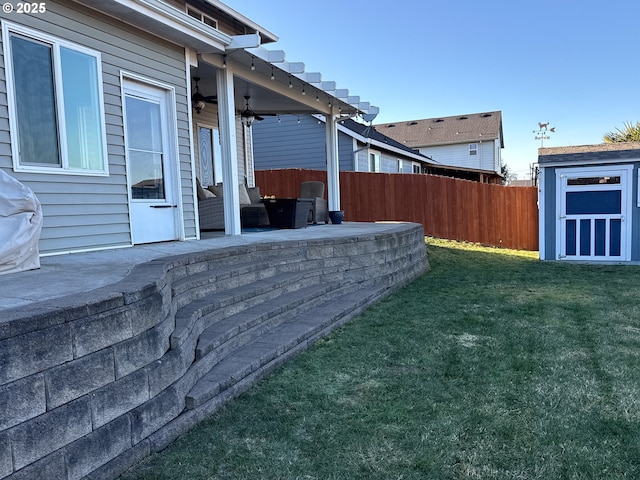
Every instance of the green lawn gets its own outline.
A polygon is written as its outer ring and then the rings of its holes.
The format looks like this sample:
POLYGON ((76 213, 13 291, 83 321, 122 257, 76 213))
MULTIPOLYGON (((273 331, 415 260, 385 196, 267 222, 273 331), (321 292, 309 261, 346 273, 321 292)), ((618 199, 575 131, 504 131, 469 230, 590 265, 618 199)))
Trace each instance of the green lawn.
POLYGON ((593 479, 640 478, 640 267, 575 265, 539 262, 534 254, 482 248, 436 240, 427 241, 431 271, 342 328, 167 448, 125 475, 126 479, 593 479))

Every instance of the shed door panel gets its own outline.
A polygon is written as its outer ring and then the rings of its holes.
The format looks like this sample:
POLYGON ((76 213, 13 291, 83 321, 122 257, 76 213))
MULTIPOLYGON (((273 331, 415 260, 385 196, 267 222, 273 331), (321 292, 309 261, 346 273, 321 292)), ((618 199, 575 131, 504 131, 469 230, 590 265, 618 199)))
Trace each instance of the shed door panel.
POLYGON ((616 167, 600 167, 565 169, 557 170, 557 193, 558 233, 557 244, 558 258, 566 260, 616 260, 625 261, 630 259, 630 246, 631 218, 629 212, 631 197, 631 166, 616 167))

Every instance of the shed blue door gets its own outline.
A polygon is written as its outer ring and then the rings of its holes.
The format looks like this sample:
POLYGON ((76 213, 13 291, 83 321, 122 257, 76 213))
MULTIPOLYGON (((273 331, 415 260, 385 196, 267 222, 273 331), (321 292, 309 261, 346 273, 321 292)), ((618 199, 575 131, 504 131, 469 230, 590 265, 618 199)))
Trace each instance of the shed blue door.
POLYGON ((558 259, 571 260, 616 260, 625 261, 630 259, 630 228, 631 218, 628 212, 630 203, 631 183, 631 167, 621 167, 601 167, 562 169, 556 172, 558 197, 556 206, 558 215, 558 230, 557 245, 558 259))

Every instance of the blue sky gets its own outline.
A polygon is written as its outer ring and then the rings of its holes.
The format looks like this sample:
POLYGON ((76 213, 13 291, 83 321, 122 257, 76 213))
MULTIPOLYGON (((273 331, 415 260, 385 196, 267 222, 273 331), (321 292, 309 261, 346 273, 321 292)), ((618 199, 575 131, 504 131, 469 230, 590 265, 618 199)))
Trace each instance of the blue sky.
POLYGON ((603 134, 627 123, 640 121, 640 59, 637 52, 640 5, 636 0, 540 0, 534 3, 515 0, 397 0, 393 2, 374 2, 362 0, 326 0, 322 2, 294 2, 290 0, 222 0, 228 5, 280 37, 280 41, 266 47, 285 50, 288 61, 304 61, 307 71, 321 71, 324 80, 336 80, 338 88, 345 88, 382 109, 374 123, 380 123, 501 110, 503 115, 504 139, 503 161, 522 179, 528 175, 530 164, 535 162, 540 141, 534 140, 539 121, 557 129, 544 146, 579 145, 601 143, 603 134))

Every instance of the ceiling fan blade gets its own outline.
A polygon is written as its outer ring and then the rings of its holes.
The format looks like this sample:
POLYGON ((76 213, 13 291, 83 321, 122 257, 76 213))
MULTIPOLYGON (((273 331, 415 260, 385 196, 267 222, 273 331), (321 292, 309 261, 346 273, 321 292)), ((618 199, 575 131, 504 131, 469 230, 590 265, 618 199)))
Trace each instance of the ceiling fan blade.
POLYGON ((204 101, 208 103, 218 104, 217 103, 217 96, 213 95, 211 96, 204 96, 204 101))

